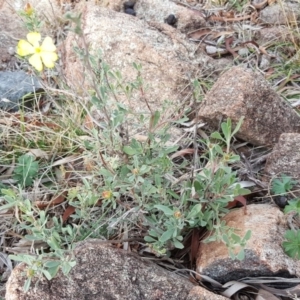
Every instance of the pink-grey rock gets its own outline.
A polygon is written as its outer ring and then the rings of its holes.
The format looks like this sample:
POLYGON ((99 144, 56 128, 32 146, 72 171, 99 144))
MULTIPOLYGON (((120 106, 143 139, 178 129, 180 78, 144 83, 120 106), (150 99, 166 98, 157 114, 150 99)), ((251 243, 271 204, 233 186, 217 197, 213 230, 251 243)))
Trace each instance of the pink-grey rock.
POLYGON ((19 39, 26 37, 26 30, 23 25, 17 14, 15 9, 12 3, 8 3, 8 1, 0 0, 0 22, 1 26, 0 35, 0 70, 16 70, 16 65, 17 59, 14 55, 15 53, 15 49, 19 39))
POLYGON ((162 1, 160 0, 138 0, 135 6, 135 10, 138 18, 142 18, 149 22, 155 22, 164 23, 166 18, 171 14, 175 16, 177 20, 176 26, 179 31, 186 33, 190 31, 198 29, 205 26, 206 22, 200 10, 190 8, 177 4, 173 1, 167 0, 162 1))
POLYGON ((201 243, 198 252, 197 266, 196 270, 200 273, 208 276, 222 283, 247 277, 264 276, 300 276, 300 261, 296 261, 286 255, 281 245, 284 239, 284 235, 287 227, 283 213, 275 206, 268 204, 253 204, 247 206, 247 214, 245 215, 243 209, 236 209, 227 214, 224 218, 228 226, 237 229, 237 234, 243 236, 248 230, 252 230, 252 235, 245 248, 245 258, 243 261, 233 260, 229 257, 227 247, 222 243, 212 242, 207 244, 201 243))
POLYGON ((223 296, 215 294, 205 289, 200 286, 195 286, 190 292, 186 300, 224 300, 229 299, 223 296))
POLYGON ((300 4, 298 3, 293 3, 286 1, 285 2, 281 2, 276 4, 270 5, 266 7, 260 12, 259 19, 264 23, 276 25, 295 25, 300 16, 300 4))
POLYGON ((276 93, 265 79, 258 73, 242 67, 233 67, 221 76, 206 95, 204 101, 200 104, 199 113, 199 118, 213 128, 218 129, 221 121, 225 121, 229 118, 236 124, 243 115, 245 118, 240 130, 237 134, 238 137, 255 145, 274 145, 278 140, 281 133, 300 132, 300 117, 287 102, 286 102, 276 93))
MULTIPOLYGON (((181 59, 186 59, 186 55, 188 52, 188 60, 190 60, 190 65, 193 68, 187 72, 190 79, 193 72, 194 64, 200 64, 204 77, 206 73, 213 77, 215 77, 219 75, 221 71, 232 66, 233 64, 232 60, 226 58, 214 59, 203 54, 205 53, 199 48, 197 44, 187 42, 185 36, 180 34, 178 31, 185 33, 201 27, 205 26, 205 21, 200 9, 197 7, 197 3, 190 3, 190 8, 178 4, 173 1, 167 0, 162 1, 158 0, 134 0, 135 4, 134 9, 136 13, 136 18, 130 18, 131 21, 141 19, 145 21, 152 29, 156 29, 171 38, 171 45, 165 45, 164 49, 168 49, 173 45, 175 46, 174 50, 177 54, 178 52, 176 44, 179 43, 185 47, 187 51, 184 55, 179 55, 181 59), (166 24, 166 20, 171 13, 177 18, 176 29, 166 24)), ((102 0, 97 3, 102 7, 109 8, 118 12, 124 12, 123 0, 102 0)), ((149 42, 147 48, 161 40, 161 38, 153 34, 153 41, 149 42)), ((135 43, 139 43, 140 36, 133 34, 132 39, 135 43)), ((146 32, 148 26, 142 25, 146 32)), ((151 39, 151 32, 146 34, 151 39)), ((143 23, 137 22, 139 28, 143 23)), ((134 33, 136 29, 129 31, 134 33)), ((166 62, 168 65, 173 62, 166 62)), ((161 63, 160 62, 160 66, 166 65, 161 63)), ((118 22, 114 25, 118 27, 118 22)), ((184 71, 185 67, 181 70, 184 71)), ((109 32, 110 30, 105 29, 109 32)))
MULTIPOLYGON (((103 7, 117 11, 122 11, 123 7, 124 8, 123 4, 129 0, 94 0, 95 3, 100 6, 103 7)), ((135 0, 131 2, 136 2, 136 0, 135 0)))
POLYGON ((268 2, 264 0, 254 0, 250 3, 257 9, 262 9, 268 5, 268 2))
POLYGON ((143 260, 137 255, 115 248, 104 245, 96 239, 78 243, 75 250, 75 255, 77 263, 70 273, 68 278, 61 274, 49 282, 45 279, 41 279, 37 284, 33 282, 32 287, 26 294, 23 290, 25 277, 21 274, 26 270, 23 264, 17 266, 13 271, 7 283, 6 294, 6 300, 85 300, 89 299, 98 300, 174 300, 185 300, 194 285, 186 279, 178 275, 168 271, 149 261, 143 260))
MULTIPOLYGON (((183 99, 191 92, 188 78, 193 78, 200 66, 211 59, 206 55, 197 52, 197 59, 191 55, 197 46, 185 40, 185 36, 172 27, 166 24, 158 24, 151 26, 146 22, 135 17, 98 6, 88 2, 83 2, 75 8, 82 13, 83 33, 91 53, 94 54, 100 50, 102 54, 103 61, 109 65, 113 71, 119 70, 123 76, 124 85, 128 82, 136 81, 137 72, 131 64, 136 63, 142 65, 141 75, 145 84, 145 92, 143 96, 140 90, 134 90, 127 105, 138 111, 146 111, 145 98, 153 110, 168 99, 174 108, 178 105, 182 105, 183 99)), ((65 72, 68 84, 80 93, 92 86, 88 80, 88 76, 79 59, 73 50, 76 40, 81 41, 70 32, 66 41, 66 55, 64 60, 65 72)), ((123 102, 121 95, 119 101, 123 102)))
POLYGON ((284 42, 288 41, 290 42, 295 41, 299 41, 299 37, 296 36, 298 35, 292 34, 292 31, 285 27, 279 27, 273 26, 271 27, 265 27, 255 32, 255 36, 259 44, 261 43, 265 43, 269 42, 278 43, 279 41, 284 42))
POLYGON ((300 134, 294 133, 285 133, 280 136, 278 143, 274 147, 270 155, 267 160, 264 174, 271 178, 278 177, 282 174, 289 175, 296 179, 300 180, 300 150, 299 152, 300 146, 300 134))

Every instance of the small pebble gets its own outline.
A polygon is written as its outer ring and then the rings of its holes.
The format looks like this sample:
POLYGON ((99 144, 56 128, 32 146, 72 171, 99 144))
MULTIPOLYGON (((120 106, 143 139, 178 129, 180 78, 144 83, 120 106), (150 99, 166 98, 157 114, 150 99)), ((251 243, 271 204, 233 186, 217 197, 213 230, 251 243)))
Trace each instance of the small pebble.
POLYGON ((127 8, 127 10, 126 8, 124 12, 127 14, 131 15, 136 16, 136 11, 135 13, 134 9, 131 8, 127 8))
POLYGON ((13 55, 15 54, 15 48, 13 47, 9 47, 7 50, 8 54, 13 55))
POLYGON ((276 203, 278 207, 283 208, 288 204, 288 199, 284 196, 274 196, 273 199, 275 203, 275 205, 276 203))
POLYGON ((174 14, 170 14, 164 21, 166 21, 164 22, 170 25, 173 26, 177 23, 177 19, 174 14))
POLYGON ((270 67, 270 60, 269 56, 265 55, 264 53, 261 57, 261 59, 259 65, 260 69, 266 69, 270 67))
POLYGON ((250 53, 251 52, 247 49, 249 48, 242 48, 238 50, 238 54, 242 57, 247 57, 250 53))
POLYGON ((206 49, 206 53, 210 55, 213 55, 218 53, 220 54, 224 53, 225 50, 224 49, 213 46, 208 45, 205 49, 206 49))
POLYGON ((129 9, 133 9, 135 4, 135 1, 127 1, 123 4, 124 6, 124 10, 129 9))

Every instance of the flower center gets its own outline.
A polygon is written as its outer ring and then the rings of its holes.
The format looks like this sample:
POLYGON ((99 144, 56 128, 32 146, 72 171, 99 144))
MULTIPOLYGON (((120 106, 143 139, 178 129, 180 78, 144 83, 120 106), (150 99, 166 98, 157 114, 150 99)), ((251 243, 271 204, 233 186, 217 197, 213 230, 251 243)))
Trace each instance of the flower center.
POLYGON ((35 47, 35 53, 39 54, 40 52, 41 54, 41 47, 35 47))

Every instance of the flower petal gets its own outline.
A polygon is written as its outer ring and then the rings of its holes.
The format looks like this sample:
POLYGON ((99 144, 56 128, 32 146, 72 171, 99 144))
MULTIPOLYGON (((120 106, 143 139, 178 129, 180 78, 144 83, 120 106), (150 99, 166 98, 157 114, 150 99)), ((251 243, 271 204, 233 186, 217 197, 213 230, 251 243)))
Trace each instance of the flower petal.
POLYGON ((53 68, 55 64, 54 63, 58 58, 57 54, 54 52, 41 52, 40 55, 45 66, 49 68, 53 68))
POLYGON ((17 50, 17 54, 21 56, 26 56, 30 54, 33 54, 35 51, 33 46, 25 40, 20 40, 18 43, 17 50))
POLYGON ((35 54, 33 55, 29 58, 29 62, 37 71, 41 71, 43 70, 43 66, 41 58, 41 55, 39 54, 35 54))
POLYGON ((56 51, 56 46, 55 46, 51 37, 46 37, 43 42, 41 46, 41 50, 43 51, 47 51, 52 52, 56 51))
POLYGON ((36 32, 31 32, 27 34, 27 39, 29 42, 30 43, 35 47, 39 47, 39 41, 41 40, 41 36, 40 33, 36 32))

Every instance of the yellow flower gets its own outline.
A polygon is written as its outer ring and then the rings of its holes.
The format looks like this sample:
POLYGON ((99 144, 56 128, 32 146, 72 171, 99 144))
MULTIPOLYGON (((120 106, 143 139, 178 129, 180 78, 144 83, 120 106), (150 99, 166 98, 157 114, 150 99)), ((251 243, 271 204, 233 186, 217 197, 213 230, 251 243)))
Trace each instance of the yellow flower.
POLYGON ((41 71, 43 70, 43 64, 49 68, 54 68, 55 62, 58 58, 57 54, 55 53, 56 47, 53 42, 52 38, 48 37, 45 38, 41 45, 40 44, 41 37, 40 33, 35 32, 31 32, 27 34, 27 40, 29 41, 24 40, 20 40, 17 47, 17 54, 21 56, 25 56, 30 55, 29 62, 36 70, 41 71))
POLYGON ((112 196, 112 192, 107 190, 102 192, 102 197, 105 199, 110 199, 112 196))

